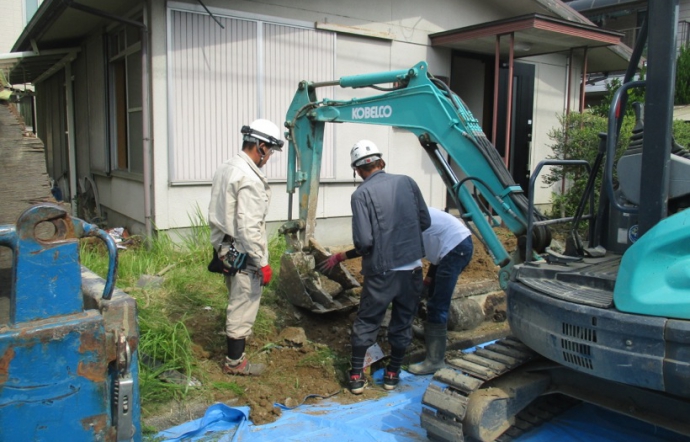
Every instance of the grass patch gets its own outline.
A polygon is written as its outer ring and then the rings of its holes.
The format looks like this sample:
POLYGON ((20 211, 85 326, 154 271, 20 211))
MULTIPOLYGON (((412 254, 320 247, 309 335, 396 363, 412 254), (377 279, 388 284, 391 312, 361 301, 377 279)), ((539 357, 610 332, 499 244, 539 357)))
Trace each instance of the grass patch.
POLYGON ((301 367, 321 368, 328 366, 335 366, 338 360, 341 359, 333 350, 328 347, 323 346, 317 351, 306 356, 299 361, 297 365, 301 367))
POLYGON ((322 345, 316 352, 309 354, 300 360, 297 365, 300 367, 323 368, 332 367, 337 372, 347 373, 350 367, 350 359, 349 355, 340 355, 328 346, 322 345))
MULTIPOLYGON (((191 218, 192 227, 175 242, 166 232, 159 232, 155 238, 145 242, 138 238, 132 238, 126 248, 119 251, 119 260, 117 286, 135 298, 137 303, 140 331, 139 352, 140 357, 139 378, 143 412, 173 399, 184 399, 192 393, 207 394, 212 389, 230 391, 238 396, 243 396, 243 390, 233 382, 204 383, 201 391, 186 386, 162 381, 160 375, 169 370, 177 371, 190 378, 203 376, 192 350, 192 337, 186 325, 194 315, 200 316, 207 310, 212 311, 202 318, 206 321, 205 330, 213 334, 224 329, 227 292, 223 277, 206 271, 212 256, 210 244, 210 229, 201 211, 198 207, 191 218), (137 283, 143 275, 157 275, 163 271, 164 275, 163 285, 138 287, 137 283)), ((259 312, 253 331, 257 339, 268 336, 276 331, 276 318, 270 307, 279 301, 273 290, 277 285, 280 258, 285 250, 285 242, 282 236, 274 236, 269 241, 270 264, 274 270, 273 280, 264 291, 259 312)), ((81 263, 102 277, 107 274, 108 262, 107 252, 101 243, 86 240, 81 243, 80 255, 81 263)), ((223 344, 223 338, 219 335, 218 343, 223 344)))
POLYGON ((218 382, 213 382, 212 387, 218 390, 229 391, 236 395, 236 396, 240 397, 244 395, 244 389, 235 382, 225 382, 222 381, 218 382))

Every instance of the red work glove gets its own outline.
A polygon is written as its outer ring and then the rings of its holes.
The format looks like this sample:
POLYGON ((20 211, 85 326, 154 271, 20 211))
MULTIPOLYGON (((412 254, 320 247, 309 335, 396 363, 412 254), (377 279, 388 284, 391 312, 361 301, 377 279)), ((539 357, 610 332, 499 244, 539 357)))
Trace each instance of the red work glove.
POLYGON ((262 280, 261 285, 264 286, 268 285, 270 283, 272 276, 272 270, 269 264, 265 266, 260 268, 260 269, 262 276, 262 280))
POLYGON ((330 272, 331 269, 346 259, 346 255, 343 253, 337 253, 332 255, 326 260, 320 263, 318 269, 321 273, 330 272))

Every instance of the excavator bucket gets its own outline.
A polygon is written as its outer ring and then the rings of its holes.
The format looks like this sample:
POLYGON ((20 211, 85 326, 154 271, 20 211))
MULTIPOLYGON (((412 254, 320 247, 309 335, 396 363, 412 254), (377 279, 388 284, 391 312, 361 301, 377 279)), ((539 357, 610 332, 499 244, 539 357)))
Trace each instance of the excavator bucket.
MULTIPOLYGON (((347 310, 356 307, 359 303, 360 285, 350 272, 341 264, 336 265, 327 275, 321 273, 316 270, 317 265, 328 258, 330 254, 311 237, 307 247, 288 247, 288 251, 281 257, 280 282, 280 290, 287 299, 294 305, 311 311, 315 313, 324 313, 347 310)), ((292 240, 289 235, 285 235, 289 245, 292 240)))

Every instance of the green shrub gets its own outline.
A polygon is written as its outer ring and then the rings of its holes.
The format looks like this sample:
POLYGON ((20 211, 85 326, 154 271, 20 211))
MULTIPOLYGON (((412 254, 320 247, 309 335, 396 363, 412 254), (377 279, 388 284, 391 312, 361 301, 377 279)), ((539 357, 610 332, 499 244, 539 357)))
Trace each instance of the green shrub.
POLYGON ((673 120, 673 134, 676 142, 687 149, 690 148, 690 122, 679 120, 673 120))
MULTIPOLYGON (((563 115, 559 117, 560 126, 551 130, 547 135, 555 143, 550 146, 553 151, 553 155, 548 156, 549 159, 580 159, 585 160, 592 166, 596 157, 600 140, 598 134, 607 130, 607 119, 589 112, 582 114, 573 112, 567 116, 563 115)), ((572 216, 575 212, 586 186, 588 174, 583 166, 569 166, 567 167, 552 167, 547 175, 543 179, 544 183, 550 186, 565 181, 565 192, 562 194, 558 191, 552 193, 552 217, 572 216)), ((624 152, 628 145, 634 122, 633 117, 625 117, 617 147, 616 160, 624 152)), ((597 200, 601 184, 602 171, 599 171, 595 187, 595 201, 597 200)))
POLYGON ((677 105, 681 105, 690 104, 690 48, 684 45, 680 48, 679 55, 677 59, 676 70, 675 92, 674 103, 677 105))
MULTIPOLYGON (((551 146, 553 153, 548 159, 584 159, 592 165, 598 151, 599 141, 598 132, 607 132, 608 116, 611 102, 615 93, 620 87, 622 83, 620 79, 614 78, 607 85, 607 94, 599 104, 589 108, 585 114, 573 113, 559 117, 560 125, 549 132, 548 136, 555 143, 551 146)), ((573 216, 585 188, 588 176, 583 167, 554 167, 542 180, 548 185, 565 182, 565 193, 559 189, 552 193, 552 217, 573 216)), ((683 46, 680 51, 677 61, 675 99, 676 104, 690 104, 690 47, 683 46)), ((622 155, 629 143, 629 139, 635 122, 632 103, 637 102, 644 103, 645 97, 644 89, 635 88, 628 91, 627 104, 616 152, 616 161, 622 155)), ((690 123, 678 120, 673 122, 673 135, 676 142, 686 147, 690 146, 690 123)), ((603 172, 599 170, 595 190, 595 205, 598 200, 603 172)), ((638 78, 644 79, 646 71, 642 70, 638 78)), ((614 166, 614 184, 616 179, 616 171, 614 166)))

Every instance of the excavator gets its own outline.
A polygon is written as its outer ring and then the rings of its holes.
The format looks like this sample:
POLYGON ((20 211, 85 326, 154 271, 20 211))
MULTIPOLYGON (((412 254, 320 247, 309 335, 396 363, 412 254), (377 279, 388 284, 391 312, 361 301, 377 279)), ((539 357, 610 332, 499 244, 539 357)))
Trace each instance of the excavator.
POLYGON ((383 125, 413 132, 438 171, 461 215, 482 240, 499 268, 499 281, 506 294, 511 336, 449 360, 433 377, 423 397, 421 423, 430 439, 444 441, 481 440, 508 440, 520 414, 540 398, 561 396, 591 403, 648 422, 677 434, 690 435, 690 284, 690 198, 690 153, 673 141, 671 129, 678 1, 649 1, 648 16, 635 47, 622 85, 613 96, 607 134, 601 134, 600 150, 593 164, 575 159, 542 161, 532 173, 528 194, 518 186, 467 106, 441 81, 432 76, 425 61, 409 69, 343 77, 332 82, 301 82, 287 114, 289 218, 292 216, 292 195, 299 190, 299 220, 290 218, 280 229, 289 246, 281 262, 281 279, 290 302, 319 314, 356 306, 357 283, 341 266, 333 288, 322 282, 314 267, 328 254, 314 239, 325 123, 353 123, 383 125), (564 219, 547 219, 534 208, 533 191, 540 169, 545 166, 584 167, 590 176, 575 215, 564 219), (627 102, 627 92, 635 87, 645 90, 645 120, 640 104, 635 104, 638 120, 628 149, 615 164, 615 151, 627 102), (347 88, 373 88, 384 93, 344 101, 317 98, 316 89, 327 86, 347 88), (550 225, 568 222, 571 228, 564 250, 551 249, 550 225), (518 239, 518 250, 508 254, 494 232, 498 218, 518 239), (633 80, 646 43, 648 68, 646 80, 633 80), (595 182, 600 173, 602 178, 599 201, 595 208, 595 182), (460 169, 460 179, 448 159, 460 169))

